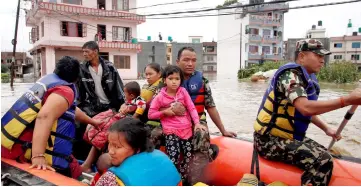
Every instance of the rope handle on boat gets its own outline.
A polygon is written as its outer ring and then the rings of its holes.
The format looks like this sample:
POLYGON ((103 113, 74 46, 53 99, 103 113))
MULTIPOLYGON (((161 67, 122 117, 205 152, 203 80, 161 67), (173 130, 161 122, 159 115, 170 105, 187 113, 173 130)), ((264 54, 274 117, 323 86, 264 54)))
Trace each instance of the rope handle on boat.
MULTIPOLYGON (((336 134, 337 136, 341 134, 341 133, 344 128, 355 112, 358 106, 359 105, 353 105, 347 112, 344 117, 344 118, 336 132, 336 134)), ((333 140, 331 141, 328 147, 328 151, 332 148, 335 142, 336 142, 335 139, 331 139, 333 140)))

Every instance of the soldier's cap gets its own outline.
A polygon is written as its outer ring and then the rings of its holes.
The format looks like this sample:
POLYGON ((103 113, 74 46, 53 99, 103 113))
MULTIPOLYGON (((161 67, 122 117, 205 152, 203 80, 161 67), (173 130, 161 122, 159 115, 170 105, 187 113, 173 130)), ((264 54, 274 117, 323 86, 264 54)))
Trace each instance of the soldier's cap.
POLYGON ((332 54, 332 53, 324 48, 323 44, 319 40, 313 39, 307 39, 303 40, 297 41, 296 46, 296 52, 306 51, 310 51, 322 56, 328 55, 332 54))

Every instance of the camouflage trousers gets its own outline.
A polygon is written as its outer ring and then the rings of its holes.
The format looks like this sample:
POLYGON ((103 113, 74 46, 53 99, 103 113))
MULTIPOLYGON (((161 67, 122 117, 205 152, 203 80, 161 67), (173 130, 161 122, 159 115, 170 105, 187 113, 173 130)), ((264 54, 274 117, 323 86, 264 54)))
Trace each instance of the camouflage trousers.
POLYGON ((256 148, 259 155, 269 160, 279 161, 285 163, 294 165, 303 170, 304 172, 301 177, 301 185, 306 185, 310 184, 319 186, 320 185, 328 185, 330 181, 332 175, 333 165, 333 161, 332 156, 328 153, 327 149, 313 140, 309 138, 305 137, 303 141, 294 140, 286 139, 274 136, 269 134, 261 135, 255 132, 254 135, 254 143, 256 148))

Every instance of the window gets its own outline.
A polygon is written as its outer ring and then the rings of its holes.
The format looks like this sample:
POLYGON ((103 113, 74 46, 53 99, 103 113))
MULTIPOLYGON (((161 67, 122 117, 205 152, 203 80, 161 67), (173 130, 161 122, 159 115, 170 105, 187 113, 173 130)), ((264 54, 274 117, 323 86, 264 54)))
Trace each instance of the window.
POLYGON ((130 66, 130 56, 124 56, 118 55, 114 55, 114 64, 117 69, 128 69, 132 68, 130 66))
POLYGON ((170 56, 167 56, 167 61, 170 61, 170 56))
POLYGON ((360 55, 359 54, 357 55, 351 55, 351 60, 360 60, 360 55))
POLYGON ((271 30, 267 29, 263 29, 263 37, 268 38, 269 38, 271 34, 271 30))
POLYGON ((12 59, 10 58, 8 59, 6 59, 7 64, 8 63, 11 63, 12 61, 12 59))
POLYGON ((97 0, 98 5, 98 9, 100 9, 105 10, 106 8, 106 1, 104 0, 97 0))
POLYGON ((112 4, 113 10, 124 10, 128 11, 129 9, 129 0, 112 0, 112 4))
POLYGON ((207 56, 207 61, 213 61, 214 60, 213 56, 207 56))
POLYGON ((206 47, 206 52, 214 52, 215 51, 214 46, 210 46, 206 47))
POLYGON ((76 37, 85 37, 86 35, 86 25, 81 23, 72 22, 68 22, 62 21, 61 24, 61 36, 76 37))
POLYGON ((168 48, 168 53, 171 53, 171 48, 168 48))
POLYGON ((107 52, 99 52, 99 56, 106 60, 109 60, 109 53, 107 52))
POLYGON ((207 71, 214 71, 214 67, 212 66, 207 66, 207 71))
POLYGON ((250 27, 249 32, 250 34, 255 35, 259 35, 259 29, 251 28, 250 27))
POLYGON ((342 59, 342 55, 334 55, 334 60, 341 60, 342 59))
POLYGON ((273 54, 277 54, 277 47, 273 47, 273 54))
POLYGON ((40 34, 39 26, 36 26, 36 40, 39 40, 40 37, 38 36, 40 36, 39 32, 40 34))
POLYGON ((352 44, 352 48, 360 48, 361 44, 360 42, 353 42, 352 44))
POLYGON ((44 22, 42 22, 41 25, 41 36, 44 37, 44 22))
POLYGON ((62 3, 70 4, 81 5, 82 5, 82 0, 62 0, 62 3))
POLYGON ((197 39, 193 38, 192 41, 192 43, 200 43, 200 39, 197 39))
POLYGON ((254 46, 250 45, 249 48, 249 52, 252 53, 258 53, 258 46, 254 46))
POLYGON ((127 27, 125 27, 113 26, 113 40, 122 41, 130 41, 131 39, 131 28, 127 27))
POLYGON ((270 54, 270 46, 262 46, 262 53, 265 54, 270 54))
POLYGON ((334 43, 334 48, 342 48, 342 43, 334 43))
POLYGON ((245 28, 245 34, 249 34, 250 30, 249 31, 249 27, 248 24, 245 28))

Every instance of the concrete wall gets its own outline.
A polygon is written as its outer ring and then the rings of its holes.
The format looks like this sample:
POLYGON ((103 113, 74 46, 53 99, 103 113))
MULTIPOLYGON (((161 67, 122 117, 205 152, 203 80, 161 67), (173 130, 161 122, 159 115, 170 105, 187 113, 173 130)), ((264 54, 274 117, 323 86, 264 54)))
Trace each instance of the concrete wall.
MULTIPOLYGON (((217 58, 217 77, 220 76, 227 78, 233 78, 237 77, 237 73, 240 67, 240 62, 241 50, 240 46, 241 35, 239 34, 241 30, 241 19, 236 19, 236 15, 226 15, 222 16, 218 16, 218 25, 217 58)), ((217 12, 220 14, 229 12, 229 10, 222 10, 217 12)))
POLYGON ((203 44, 201 43, 172 43, 172 65, 176 65, 176 63, 178 52, 181 48, 186 47, 191 47, 195 49, 197 61, 196 68, 197 70, 202 71, 203 67, 203 44))
POLYGON ((137 65, 138 69, 138 73, 144 73, 144 69, 146 66, 148 64, 152 62, 152 57, 154 56, 154 62, 158 63, 163 67, 165 67, 167 65, 166 56, 166 43, 162 42, 139 42, 142 46, 142 50, 141 52, 137 54, 138 58, 138 62, 137 65), (152 49, 154 45, 154 54, 152 49))

